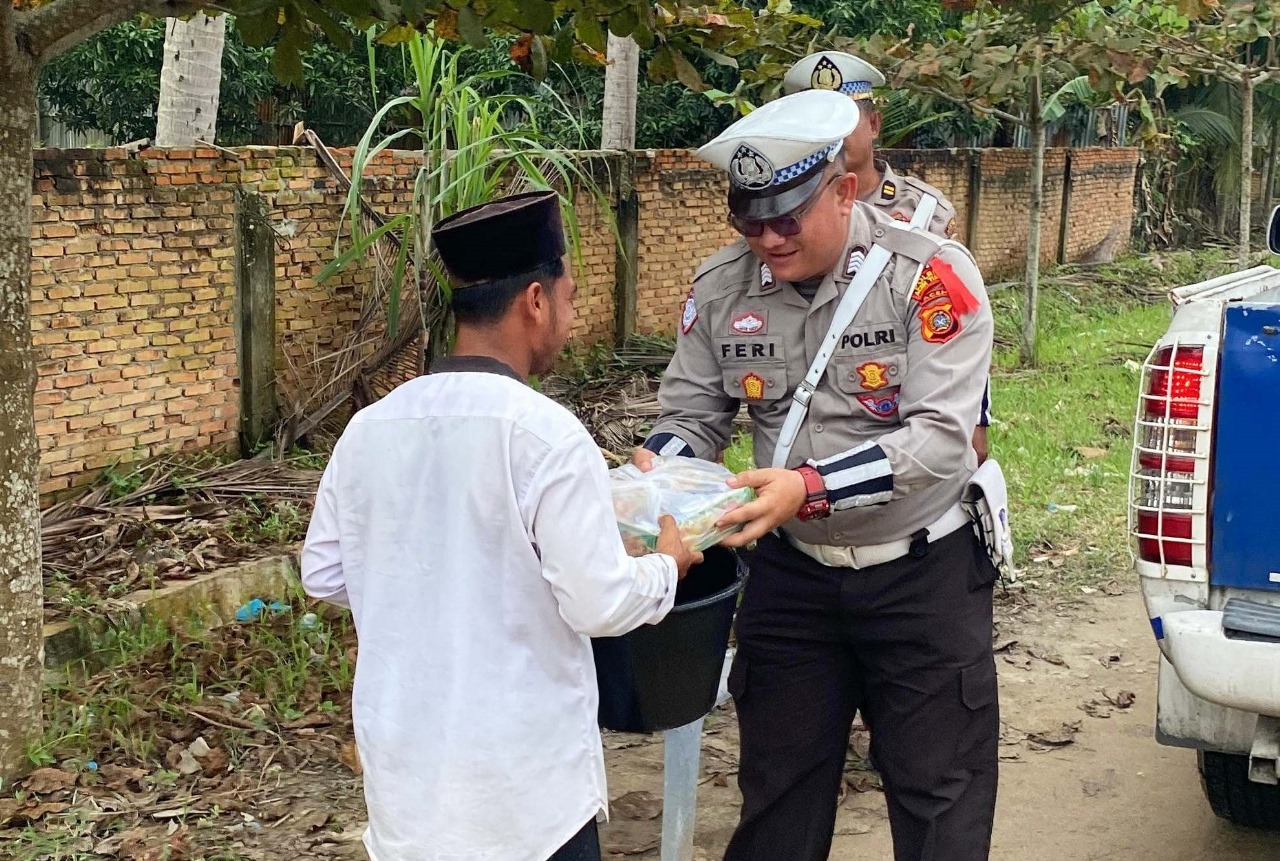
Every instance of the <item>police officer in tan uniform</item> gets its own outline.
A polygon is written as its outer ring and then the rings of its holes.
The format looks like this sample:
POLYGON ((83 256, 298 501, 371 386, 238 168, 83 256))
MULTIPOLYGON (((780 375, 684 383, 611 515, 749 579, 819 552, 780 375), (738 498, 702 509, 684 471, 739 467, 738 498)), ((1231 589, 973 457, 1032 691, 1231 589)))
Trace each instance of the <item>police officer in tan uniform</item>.
MULTIPOLYGON (((844 52, 826 51, 808 55, 791 66, 783 80, 784 93, 791 94, 810 89, 833 90, 847 95, 859 105, 860 124, 846 141, 844 150, 850 170, 858 175, 862 200, 879 208, 900 221, 908 223, 925 195, 936 198, 937 207, 928 230, 944 238, 955 238, 957 230, 954 206, 937 188, 915 177, 896 174, 886 160, 875 157, 874 145, 881 129, 881 117, 873 98, 874 89, 885 85, 885 78, 879 70, 860 58, 844 52)), ((979 420, 973 435, 973 444, 981 462, 985 460, 989 451, 988 428, 990 424, 990 387, 989 379, 979 420)))
POLYGON ((730 175, 729 217, 743 237, 704 262, 683 305, 677 349, 660 387, 661 416, 635 460, 643 468, 655 454, 711 458, 727 444, 739 406, 745 400, 754 423, 755 469, 731 483, 755 487, 759 498, 722 519, 745 525, 730 545, 759 544, 748 555, 751 574, 736 622, 739 647, 729 679, 740 722, 742 813, 725 861, 822 861, 829 853, 852 718, 860 709, 871 731, 872 751, 883 776, 898 861, 975 861, 988 855, 997 783, 998 705, 991 637, 993 567, 959 501, 978 463, 969 436, 978 416, 992 348, 992 319, 981 275, 964 247, 906 227, 858 198, 858 178, 843 161, 842 146, 860 119, 854 102, 830 92, 810 91, 778 99, 737 122, 698 153, 730 175), (831 327, 846 297, 868 282, 871 288, 848 327, 831 327), (801 386, 831 328, 836 338, 818 384, 801 386), (808 400, 807 414, 786 451, 787 418, 795 400, 808 400), (888 265, 876 277, 877 246, 888 251, 888 265))

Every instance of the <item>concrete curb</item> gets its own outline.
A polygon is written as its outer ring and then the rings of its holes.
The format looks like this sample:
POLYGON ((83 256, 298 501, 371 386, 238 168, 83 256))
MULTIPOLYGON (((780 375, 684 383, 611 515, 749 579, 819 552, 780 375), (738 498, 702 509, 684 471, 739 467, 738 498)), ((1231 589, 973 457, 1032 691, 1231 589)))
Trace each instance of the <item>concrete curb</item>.
MULTIPOLYGON (((123 599, 124 606, 131 608, 126 621, 115 620, 116 627, 139 628, 144 621, 159 619, 189 619, 209 629, 231 622, 239 608, 255 597, 269 601, 286 595, 298 581, 298 566, 296 553, 259 558, 210 572, 191 580, 169 582, 159 588, 135 592, 123 599)), ((46 669, 57 670, 90 657, 93 649, 92 639, 114 624, 104 619, 91 621, 61 621, 44 625, 44 665, 46 669)))

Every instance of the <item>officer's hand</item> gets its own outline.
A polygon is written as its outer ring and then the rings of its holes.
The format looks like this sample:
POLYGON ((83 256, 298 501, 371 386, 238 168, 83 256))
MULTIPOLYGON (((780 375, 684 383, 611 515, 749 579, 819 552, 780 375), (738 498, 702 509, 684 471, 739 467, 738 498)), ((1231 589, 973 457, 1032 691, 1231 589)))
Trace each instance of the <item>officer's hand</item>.
POLYGON ((687 546, 674 518, 669 515, 663 515, 659 520, 660 532, 656 542, 656 551, 674 558, 677 566, 679 579, 683 579, 692 565, 700 564, 703 560, 703 553, 692 550, 687 546))
POLYGON ((743 547, 757 540, 772 530, 795 517, 807 498, 805 483, 801 473, 788 469, 769 468, 744 472, 728 480, 731 487, 751 487, 757 492, 757 499, 725 514, 717 523, 718 528, 744 523, 742 531, 731 536, 721 543, 728 547, 743 547))
POLYGON ((980 425, 975 427, 972 439, 972 445, 977 455, 979 466, 988 459, 989 455, 988 428, 980 425))
POLYGON ((649 472, 653 467, 656 454, 648 449, 642 448, 636 448, 633 452, 631 463, 643 472, 649 472))

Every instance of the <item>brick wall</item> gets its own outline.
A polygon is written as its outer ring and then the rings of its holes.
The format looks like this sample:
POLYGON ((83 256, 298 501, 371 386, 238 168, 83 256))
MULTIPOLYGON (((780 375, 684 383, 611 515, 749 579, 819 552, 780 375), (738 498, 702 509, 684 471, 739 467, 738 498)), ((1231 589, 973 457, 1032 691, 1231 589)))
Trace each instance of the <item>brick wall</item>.
POLYGON ((725 174, 697 158, 692 152, 681 150, 664 150, 642 154, 637 164, 635 183, 639 204, 639 261, 637 279, 637 329, 642 332, 672 332, 679 318, 680 306, 690 287, 694 273, 701 261, 738 236, 727 222, 725 203, 727 180, 725 174))
MULTIPOLYGON (((53 493, 89 481, 101 467, 186 448, 232 445, 239 427, 239 401, 234 302, 235 187, 267 195, 276 228, 277 364, 283 387, 304 390, 323 374, 315 369, 345 345, 356 321, 382 312, 361 296, 391 261, 374 256, 320 285, 314 275, 332 258, 335 239, 346 227, 341 215, 345 197, 308 148, 244 148, 238 158, 213 150, 45 150, 36 152, 32 246, 32 329, 39 365, 36 399, 42 493, 53 493)), ((724 218, 725 177, 683 150, 638 153, 632 174, 639 201, 637 329, 647 332, 673 332, 681 303, 699 262, 735 237, 724 218)), ((1025 246, 1028 152, 1013 150, 887 151, 895 169, 920 176, 946 193, 957 207, 962 239, 976 192, 978 212, 973 248, 989 280, 1019 271, 1025 246), (970 188, 970 163, 977 158, 981 168, 980 188, 970 188)), ((1065 256, 1074 261, 1127 245, 1137 153, 1131 150, 1090 149, 1073 152, 1065 256)), ((593 199, 584 198, 577 207, 582 253, 576 272, 580 289, 574 335, 585 343, 613 337, 617 246, 612 228, 593 199)), ((412 153, 385 153, 369 171, 365 196, 379 212, 392 216, 407 207, 420 157, 412 153)), ((1043 248, 1046 263, 1057 258, 1066 153, 1053 149, 1047 163, 1043 248)), ((345 167, 350 153, 337 152, 345 167)))

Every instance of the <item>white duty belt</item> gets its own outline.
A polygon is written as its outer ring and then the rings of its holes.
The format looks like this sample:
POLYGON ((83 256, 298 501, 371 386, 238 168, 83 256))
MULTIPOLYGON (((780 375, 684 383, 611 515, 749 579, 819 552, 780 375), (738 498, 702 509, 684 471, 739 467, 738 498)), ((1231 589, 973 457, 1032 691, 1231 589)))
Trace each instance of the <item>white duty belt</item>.
MULTIPOLYGON (((774 451, 772 466, 776 468, 786 468, 787 460, 806 417, 811 399, 820 381, 845 329, 852 323, 862 305, 892 257, 892 252, 876 242, 871 248, 863 264, 846 289, 829 328, 805 377, 792 395, 792 402, 774 451)), ((926 229, 933 217, 938 201, 931 195, 923 195, 909 224, 908 229, 926 229)))

